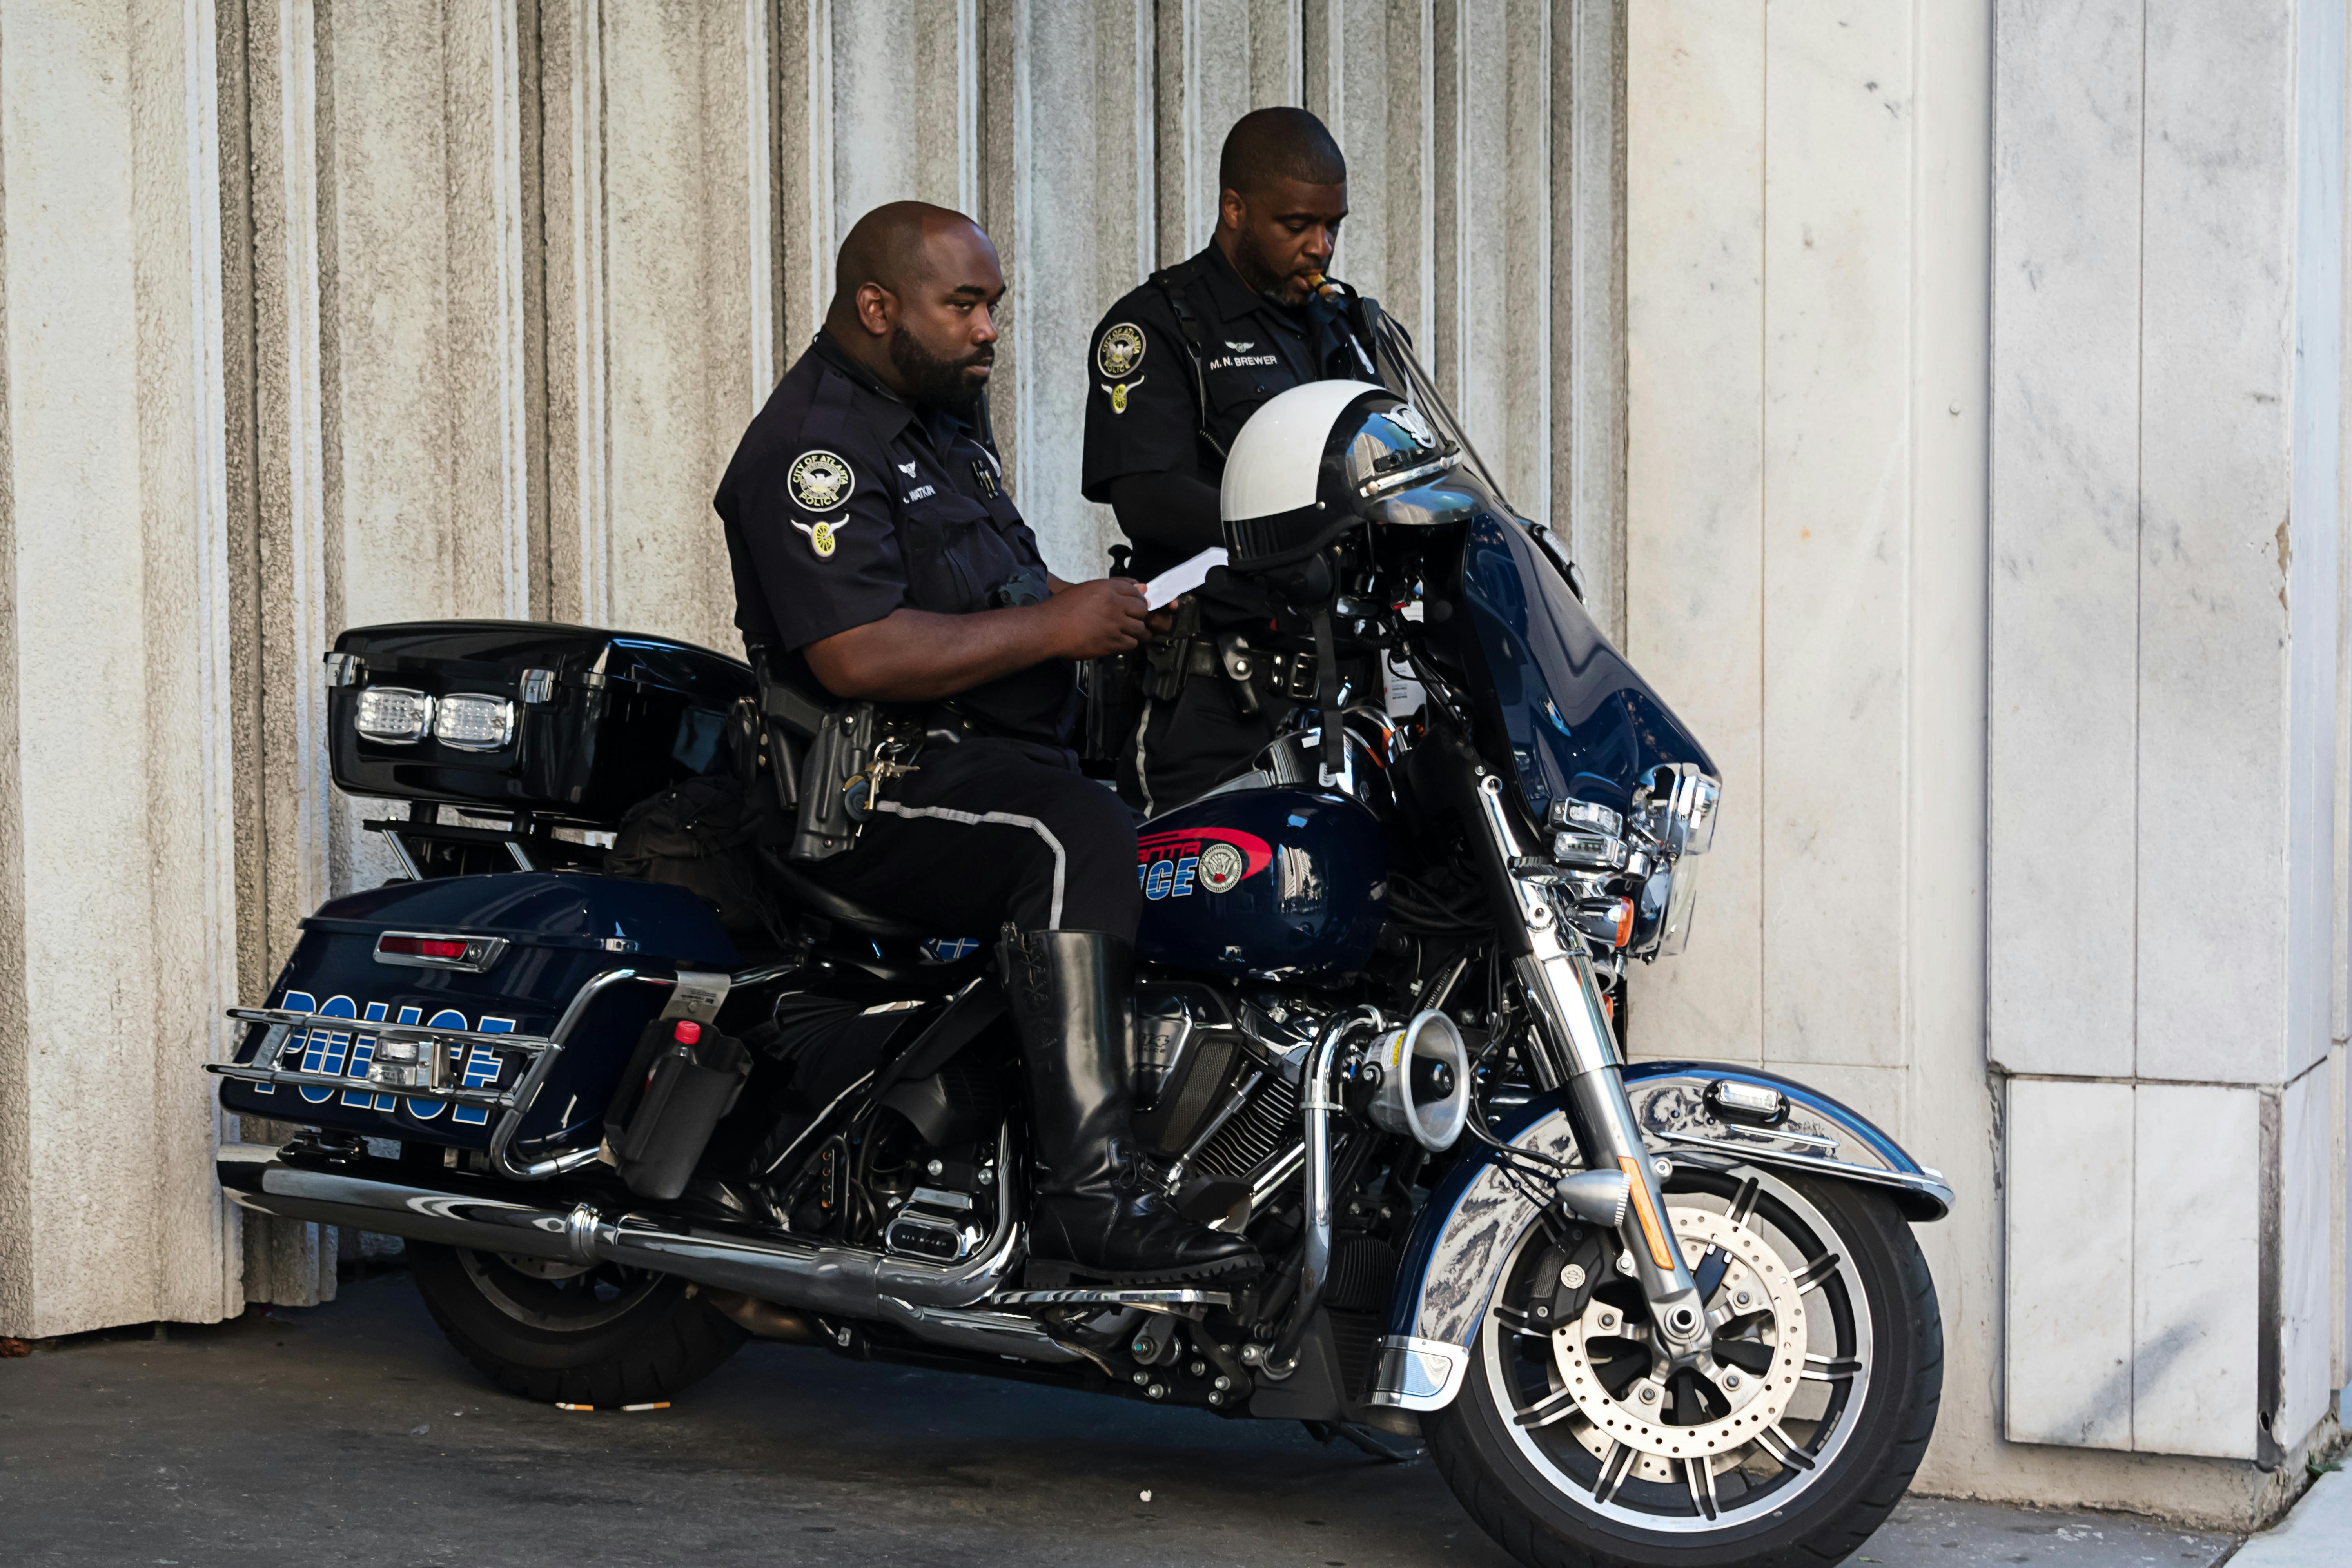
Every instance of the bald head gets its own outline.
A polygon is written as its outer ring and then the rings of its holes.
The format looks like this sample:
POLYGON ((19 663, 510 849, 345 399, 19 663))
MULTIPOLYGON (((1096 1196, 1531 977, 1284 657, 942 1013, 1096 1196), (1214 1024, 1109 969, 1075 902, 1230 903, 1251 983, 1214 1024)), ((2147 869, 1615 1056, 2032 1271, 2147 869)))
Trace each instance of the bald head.
POLYGON ((886 204, 867 213, 853 226, 837 254, 835 292, 824 322, 829 335, 890 388, 918 404, 953 404, 968 401, 983 387, 993 362, 992 309, 1003 296, 1004 281, 993 245, 971 219, 953 210, 913 200, 886 204))
POLYGON ((827 316, 853 309, 855 297, 860 286, 870 282, 893 294, 902 295, 932 271, 932 252, 953 234, 961 238, 978 237, 986 243, 973 221, 953 210, 918 201, 900 201, 876 207, 858 219, 844 240, 836 258, 835 289, 827 316))
POLYGON ((1250 111, 1234 123, 1220 153, 1220 189, 1234 191, 1246 198, 1266 193, 1280 180, 1292 180, 1309 186, 1343 185, 1347 178, 1345 158, 1324 123, 1310 111, 1296 107, 1270 107, 1250 111))

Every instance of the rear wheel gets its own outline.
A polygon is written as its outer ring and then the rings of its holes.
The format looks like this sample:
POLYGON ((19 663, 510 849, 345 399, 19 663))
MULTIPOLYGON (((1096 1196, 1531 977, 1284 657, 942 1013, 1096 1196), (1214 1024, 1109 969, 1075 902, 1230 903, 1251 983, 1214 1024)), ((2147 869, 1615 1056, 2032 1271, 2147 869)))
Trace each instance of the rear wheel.
POLYGON ((679 1279, 604 1264, 583 1266, 410 1241, 407 1247, 413 1277, 434 1319, 455 1345, 501 1388, 530 1399, 605 1407, 663 1401, 711 1373, 749 1336, 679 1279))
POLYGON ((1885 1194, 1748 1168, 1717 1173, 1684 1166, 1668 1184, 1667 1206, 1714 1324, 1706 1349, 1687 1363, 1671 1362, 1650 1331, 1643 1295, 1620 1265, 1615 1237, 1549 1230, 1530 1216, 1471 1352, 1471 1369, 1454 1403, 1423 1421, 1432 1448, 1454 1492, 1497 1542, 1536 1568, 1760 1568, 1838 1562, 1864 1542, 1902 1496, 1931 1436, 1940 1394, 1941 1327, 1932 1279, 1906 1221, 1885 1194))

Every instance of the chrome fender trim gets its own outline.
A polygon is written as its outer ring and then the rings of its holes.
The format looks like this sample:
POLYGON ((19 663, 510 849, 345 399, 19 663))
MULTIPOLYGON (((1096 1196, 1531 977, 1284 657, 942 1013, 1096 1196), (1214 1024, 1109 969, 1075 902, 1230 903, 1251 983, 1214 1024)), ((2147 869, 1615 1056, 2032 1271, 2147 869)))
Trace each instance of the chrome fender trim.
POLYGON ((1654 1152, 1685 1149, 1891 1189, 1906 1217, 1918 1224, 1942 1219, 1948 1213, 1955 1194, 1939 1172, 1921 1165, 1887 1135, 1857 1111, 1793 1079, 1751 1067, 1696 1062, 1643 1062, 1625 1068, 1628 1096, 1654 1152), (1780 1117, 1768 1121, 1725 1114, 1717 1101, 1722 1084, 1777 1092, 1784 1102, 1780 1117))
MULTIPOLYGON (((1954 1196, 1939 1173, 1920 1165, 1865 1117, 1795 1081, 1746 1066, 1643 1062, 1624 1068, 1629 1097, 1653 1151, 1703 1163, 1750 1163, 1890 1189, 1907 1218, 1918 1223, 1942 1218, 1954 1196), (1724 1080, 1772 1089, 1786 1099, 1782 1115, 1769 1125, 1726 1117, 1717 1108, 1714 1086, 1724 1080)), ((1477 1147, 1468 1147, 1419 1215, 1400 1265, 1371 1403, 1418 1411, 1442 1409, 1459 1393, 1470 1355, 1510 1248, 1533 1213, 1528 1197, 1477 1147)), ((1538 1096, 1505 1117, 1496 1131, 1506 1142, 1580 1164, 1563 1089, 1538 1096)))
POLYGON ((1469 1365, 1468 1352, 1464 1347, 1406 1336, 1391 1335, 1383 1340, 1370 1404, 1420 1412, 1437 1410, 1451 1403, 1458 1394, 1469 1365))

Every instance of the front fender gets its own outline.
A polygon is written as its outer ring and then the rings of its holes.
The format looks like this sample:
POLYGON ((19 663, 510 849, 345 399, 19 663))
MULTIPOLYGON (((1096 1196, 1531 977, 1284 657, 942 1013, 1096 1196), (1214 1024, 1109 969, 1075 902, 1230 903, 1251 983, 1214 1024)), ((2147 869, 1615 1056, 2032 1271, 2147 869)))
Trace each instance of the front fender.
MULTIPOLYGON (((1887 1188, 1907 1217, 1917 1223, 1939 1219, 1948 1212, 1953 1194, 1939 1173, 1922 1166, 1859 1112, 1790 1079, 1752 1068, 1683 1062, 1643 1062, 1623 1069, 1630 1101, 1652 1151, 1685 1150, 1696 1163, 1718 1158, 1887 1188), (1778 1090, 1784 1102, 1780 1115, 1768 1122, 1722 1115, 1715 1099, 1723 1082, 1778 1090)), ((1530 1220, 1535 1206, 1484 1145, 1472 1145, 1446 1174, 1416 1220, 1397 1278, 1371 1403, 1419 1411, 1441 1409, 1457 1394, 1469 1364, 1469 1352, 1513 1244, 1530 1220)), ((1582 1164, 1564 1089, 1538 1095, 1506 1115, 1495 1131, 1504 1142, 1582 1164)))

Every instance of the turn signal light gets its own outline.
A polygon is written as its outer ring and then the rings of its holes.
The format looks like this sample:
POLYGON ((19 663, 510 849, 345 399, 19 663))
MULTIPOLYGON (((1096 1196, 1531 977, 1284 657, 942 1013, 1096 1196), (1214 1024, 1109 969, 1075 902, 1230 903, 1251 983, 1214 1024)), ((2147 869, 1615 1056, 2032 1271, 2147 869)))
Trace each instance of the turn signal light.
POLYGON ((1584 934, 1600 939, 1614 948, 1622 948, 1631 940, 1634 922, 1634 906, 1632 900, 1621 898, 1585 903, 1579 907, 1576 922, 1584 934))

